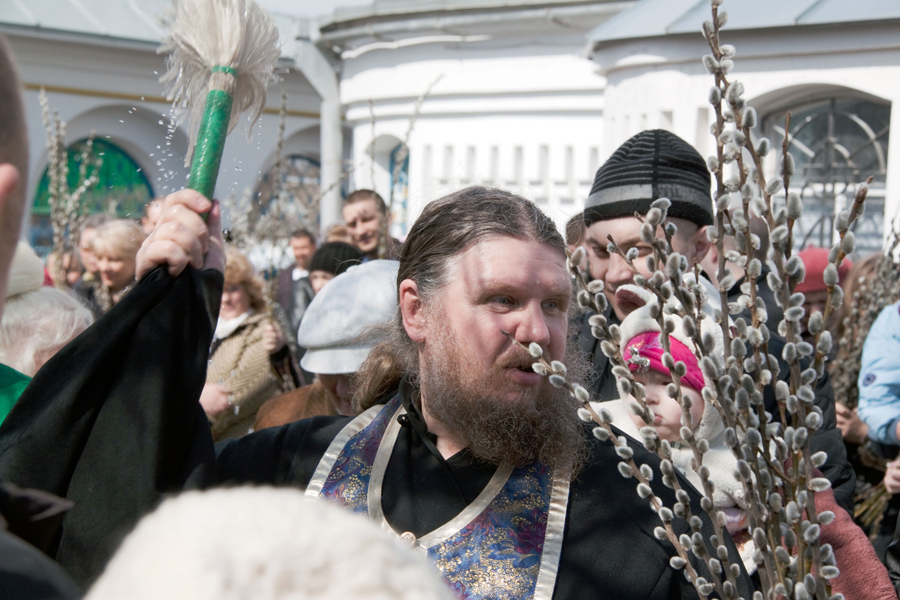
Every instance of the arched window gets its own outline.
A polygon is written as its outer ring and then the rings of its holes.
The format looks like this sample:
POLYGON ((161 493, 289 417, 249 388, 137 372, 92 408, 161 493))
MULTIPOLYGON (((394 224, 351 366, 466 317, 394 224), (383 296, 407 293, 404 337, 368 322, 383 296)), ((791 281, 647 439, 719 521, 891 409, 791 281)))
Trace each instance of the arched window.
MULTIPOLYGON (((93 155, 102 161, 98 175, 98 183, 85 193, 84 199, 90 214, 102 212, 113 213, 122 218, 139 219, 143 214, 143 206, 154 197, 153 189, 137 162, 119 146, 107 140, 95 139, 93 143, 93 155)), ((48 253, 52 246, 52 227, 50 221, 49 190, 49 175, 46 167, 36 190, 31 216, 30 242, 39 253, 48 253)), ((71 144, 67 149, 68 171, 68 187, 73 191, 79 184, 79 172, 81 165, 81 158, 87 139, 82 139, 71 144)))
POLYGON ((320 164, 316 159, 299 154, 283 157, 280 165, 275 165, 261 177, 254 196, 258 201, 266 201, 282 191, 290 198, 289 206, 296 212, 291 216, 296 218, 299 223, 319 223, 319 203, 321 194, 320 185, 320 164))
POLYGON ((795 171, 791 181, 791 189, 800 192, 803 198, 804 212, 795 234, 795 245, 798 249, 811 245, 825 247, 831 246, 834 216, 853 201, 858 186, 869 176, 874 176, 868 196, 865 214, 854 226, 857 239, 857 252, 862 255, 881 250, 883 236, 885 185, 891 107, 889 103, 855 97, 835 94, 769 112, 763 119, 764 130, 779 155, 784 135, 785 114, 788 110, 792 113, 789 136, 790 142, 789 151, 794 159, 795 171))

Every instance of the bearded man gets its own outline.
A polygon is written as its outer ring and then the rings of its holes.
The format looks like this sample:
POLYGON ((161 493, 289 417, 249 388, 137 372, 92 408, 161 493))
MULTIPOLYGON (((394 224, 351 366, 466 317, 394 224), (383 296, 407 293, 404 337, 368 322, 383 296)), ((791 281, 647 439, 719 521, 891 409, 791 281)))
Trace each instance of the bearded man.
MULTIPOLYGON (((495 189, 469 188, 429 204, 412 228, 401 252, 398 277, 399 307, 391 341, 374 350, 362 368, 360 389, 388 391, 360 393, 357 417, 319 417, 264 430, 213 447, 208 432, 197 425, 196 395, 163 385, 169 392, 151 408, 124 395, 105 401, 83 444, 115 439, 119 450, 89 464, 75 459, 84 494, 67 521, 62 553, 87 581, 95 577, 116 536, 86 544, 84 539, 112 524, 98 507, 109 506, 104 494, 126 503, 134 491, 127 485, 104 486, 135 462, 151 461, 161 494, 179 485, 264 484, 300 486, 308 494, 369 516, 427 555, 460 598, 692 598, 698 595, 682 574, 668 565, 675 549, 653 536, 660 519, 620 474, 614 445, 597 440, 577 417, 575 401, 531 370, 533 358, 518 345, 539 344, 548 359, 567 361, 573 382, 584 369, 575 355, 567 355, 568 311, 572 289, 562 239, 552 222, 529 200, 495 189), (191 443, 179 441, 180 449, 160 446, 161 434, 175 427, 182 432, 193 430, 191 443), (144 453, 121 461, 122 449, 135 446, 144 453)), ((140 270, 166 262, 169 271, 204 264, 200 252, 208 250, 207 265, 218 267, 220 246, 215 213, 207 226, 195 213, 207 210, 209 202, 186 190, 167 199, 167 211, 141 253, 140 270)), ((0 431, 0 472, 13 471, 19 480, 56 470, 52 465, 28 465, 27 453, 45 440, 36 424, 44 419, 34 390, 10 426, 0 431)), ((55 406, 89 401, 82 389, 56 392, 55 406)), ((707 537, 713 531, 691 487, 685 484, 707 537)), ((674 493, 654 480, 653 490, 669 507, 675 503, 674 493)), ((659 461, 635 443, 635 461, 656 467, 659 461)), ((142 359, 156 364, 155 355, 170 349, 145 348, 142 359)), ((738 579, 740 595, 750 597, 749 581, 743 572, 738 579)), ((156 377, 172 378, 179 365, 172 363, 156 377)), ((730 539, 724 541, 734 564, 741 564, 730 539)), ((122 301, 137 304, 141 284, 122 301)), ((142 318, 128 332, 140 336, 142 318)), ((49 486, 69 491, 67 480, 49 486)), ((82 405, 63 414, 82 415, 82 405)), ((675 533, 688 532, 683 522, 675 533)), ((194 377, 186 368, 181 379, 194 377)))

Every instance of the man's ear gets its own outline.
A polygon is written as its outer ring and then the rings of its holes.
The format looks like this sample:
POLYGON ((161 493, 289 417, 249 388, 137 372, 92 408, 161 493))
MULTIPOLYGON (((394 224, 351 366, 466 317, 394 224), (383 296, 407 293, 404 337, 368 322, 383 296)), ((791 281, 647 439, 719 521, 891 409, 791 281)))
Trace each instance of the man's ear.
POLYGON ((423 304, 419 295, 416 282, 410 279, 405 279, 399 285, 398 293, 399 295, 399 304, 404 328, 411 340, 416 343, 421 343, 425 341, 425 317, 423 304))
POLYGON ((701 264, 704 259, 712 246, 707 236, 707 226, 702 226, 697 229, 690 241, 694 251, 694 261, 701 264))

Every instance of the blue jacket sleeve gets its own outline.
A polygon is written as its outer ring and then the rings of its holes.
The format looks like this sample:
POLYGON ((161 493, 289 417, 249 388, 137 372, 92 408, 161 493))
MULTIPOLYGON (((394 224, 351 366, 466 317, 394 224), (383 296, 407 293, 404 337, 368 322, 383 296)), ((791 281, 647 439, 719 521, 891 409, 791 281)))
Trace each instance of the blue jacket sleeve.
POLYGON ((896 423, 900 415, 900 303, 895 303, 884 308, 874 323, 864 343, 860 373, 858 381, 859 391, 858 415, 869 426, 869 438, 876 441, 896 445, 900 443, 896 435, 896 423))

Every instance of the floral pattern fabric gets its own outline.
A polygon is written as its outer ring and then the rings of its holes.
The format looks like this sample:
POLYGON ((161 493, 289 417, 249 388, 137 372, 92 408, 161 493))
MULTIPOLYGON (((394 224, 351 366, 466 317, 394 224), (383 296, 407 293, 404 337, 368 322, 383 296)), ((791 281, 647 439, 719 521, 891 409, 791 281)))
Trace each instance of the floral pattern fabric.
MULTIPOLYGON (((459 599, 486 600, 490 598, 532 598, 537 583, 548 520, 552 486, 552 471, 538 462, 514 469, 497 494, 473 520, 465 525, 456 533, 426 549, 428 557, 441 571, 445 580, 459 599)), ((385 406, 371 422, 349 440, 339 455, 325 481, 320 496, 337 502, 355 512, 367 514, 369 480, 376 453, 392 416, 400 405, 398 397, 385 406)))

